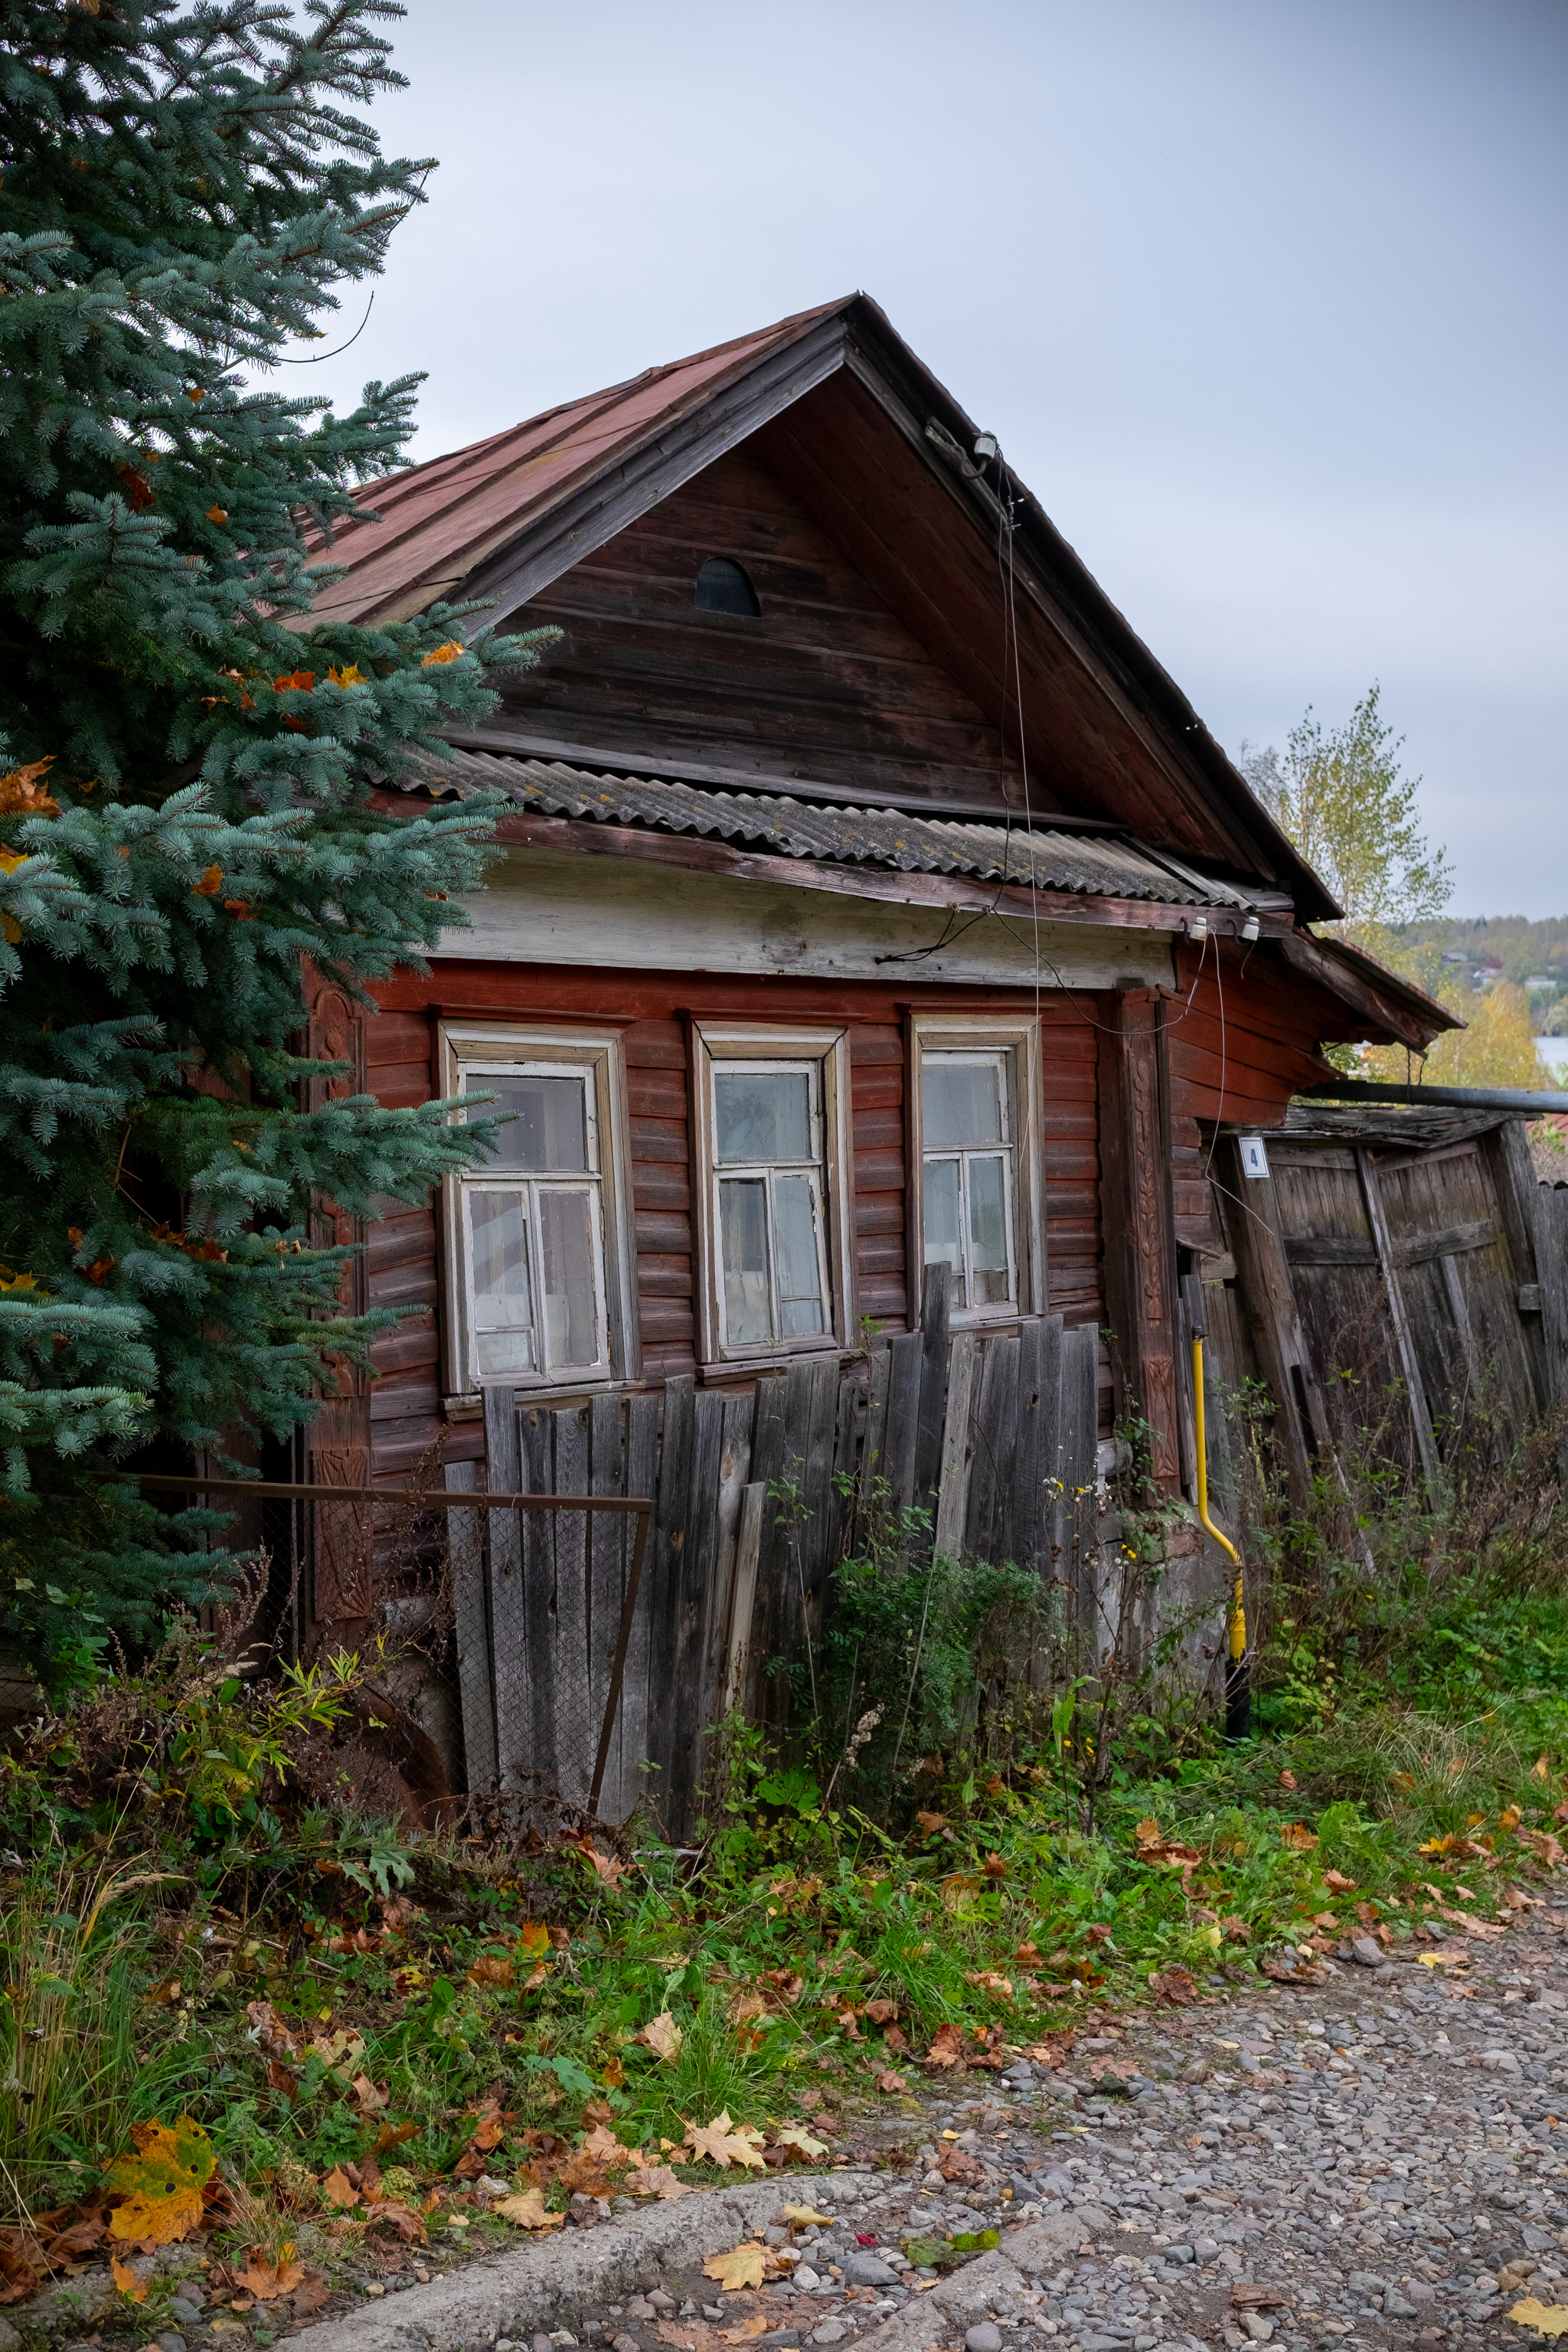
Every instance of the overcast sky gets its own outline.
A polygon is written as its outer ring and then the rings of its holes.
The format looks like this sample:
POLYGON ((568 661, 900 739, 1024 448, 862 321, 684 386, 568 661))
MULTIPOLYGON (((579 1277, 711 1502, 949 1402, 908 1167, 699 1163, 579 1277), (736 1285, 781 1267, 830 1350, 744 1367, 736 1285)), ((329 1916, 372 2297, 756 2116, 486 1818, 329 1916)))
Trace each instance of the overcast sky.
POLYGON ((1418 774, 1428 828, 1458 866, 1457 913, 1568 911, 1564 243, 1568 7, 1560 0, 837 0, 837 5, 413 0, 396 47, 412 89, 376 110, 389 148, 441 159, 425 207, 400 229, 367 326, 348 354, 289 375, 291 387, 352 397, 365 378, 426 369, 416 456, 432 457, 567 398, 860 287, 984 426, 1224 742, 1279 742, 1308 703, 1332 724, 1374 677, 1418 774))

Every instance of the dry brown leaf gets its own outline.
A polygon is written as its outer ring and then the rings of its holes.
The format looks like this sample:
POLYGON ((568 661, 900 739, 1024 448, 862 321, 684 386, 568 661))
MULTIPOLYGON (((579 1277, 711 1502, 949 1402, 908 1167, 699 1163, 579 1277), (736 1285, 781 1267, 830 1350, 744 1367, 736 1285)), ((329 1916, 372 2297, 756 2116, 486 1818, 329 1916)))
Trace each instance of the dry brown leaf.
POLYGON ((718 2283, 721 2291, 726 2293, 762 2286, 764 2273, 763 2252, 762 2246, 743 2241, 729 2252, 710 2258, 703 2263, 703 2274, 718 2283))
POLYGON ((390 2225, 405 2242, 423 2243, 426 2242, 426 2232, 422 2221, 406 2204, 395 2200, 379 2200, 367 2207, 367 2221, 370 2226, 390 2225))
POLYGON ((1302 1822, 1283 1824, 1281 1831, 1281 1842, 1288 1850, 1304 1852, 1315 1849, 1320 1842, 1317 1834, 1308 1830, 1302 1822))
POLYGON ((545 2208, 542 2190, 534 2188, 498 2201, 491 2209, 492 2212, 517 2227, 531 2230, 552 2230, 564 2225, 564 2213, 551 2211, 545 2208))
POLYGON ((1150 1987, 1157 1998, 1173 2006, 1188 2006, 1196 1997, 1197 1990, 1196 1981, 1191 1972, 1184 1968, 1173 1966, 1161 1971, 1151 1971, 1149 1979, 1150 1987))
POLYGON ((342 2209, 359 2203, 359 2189, 348 2178, 342 2167, 335 2167, 323 2179, 321 2185, 322 2197, 331 2204, 342 2209))
POLYGON ((1281 1771, 1278 1777, 1278 1785, 1289 1790, 1295 1790, 1299 1785, 1292 1771, 1287 1768, 1281 1771))
POLYGON ((950 2022, 941 2026, 933 2037, 927 2053, 926 2063, 941 2069, 951 2069, 964 2063, 964 2055, 961 2035, 957 2027, 950 2022))
POLYGON ((892 2095, 904 2092, 908 2087, 905 2078, 891 2069, 884 2069, 876 2077, 876 2088, 884 2094, 892 2095))
POLYGON ((293 2244, 285 2241, 276 2265, 266 2263, 258 2249, 250 2249, 246 2269, 236 2273, 237 2284, 257 2302, 265 2302, 290 2294, 302 2284, 305 2275, 303 2265, 293 2260, 293 2244))
POLYGON ((659 2061, 668 2063, 678 2057, 683 2042, 683 2030, 674 2020, 671 2012, 665 2011, 648 2021, 632 2037, 635 2042, 649 2049, 659 2061))
POLYGON ((681 2181, 670 2165, 647 2162, 638 2168, 637 2174, 625 2184, 627 2193, 641 2196, 657 2196, 661 2201, 669 2201, 693 2192, 690 2185, 681 2181))
POLYGON ((946 1827, 946 1818, 939 1812, 920 1810, 916 1814, 915 1818, 921 1833, 928 1838, 937 1835, 946 1827))
POLYGON ((477 1958, 467 1971, 467 1981, 477 1988, 490 1987, 508 1990, 513 1982, 513 1964, 509 1957, 484 1952, 477 1958))
POLYGON ((359 2073, 353 2077, 352 2084, 363 2115, 371 2115, 390 2105, 390 2093, 375 2084, 366 2074, 359 2073))
POLYGON ((879 1998, 867 2002, 864 2012, 869 2021, 875 2025, 885 2026, 898 2016, 900 2004, 894 2000, 879 1998))
POLYGON ((1357 1883, 1338 1871, 1331 1868, 1323 1872, 1323 1884, 1335 1893, 1344 1893, 1356 1890, 1357 1883))
POLYGON ((693 2162, 710 2160, 725 2169, 732 2162, 753 2168, 766 2169, 762 2151, 763 2136, 752 2127, 733 2125, 726 2109, 706 2126, 699 2126, 687 2123, 687 2142, 693 2162))

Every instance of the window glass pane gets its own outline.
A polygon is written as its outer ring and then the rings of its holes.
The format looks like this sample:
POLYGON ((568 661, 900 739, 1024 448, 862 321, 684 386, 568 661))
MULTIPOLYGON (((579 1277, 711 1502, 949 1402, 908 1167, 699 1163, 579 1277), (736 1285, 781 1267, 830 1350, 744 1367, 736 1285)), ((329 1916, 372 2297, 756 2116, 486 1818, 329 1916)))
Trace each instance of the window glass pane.
POLYGON ((773 1337, 769 1282, 766 1224, 766 1184, 761 1180, 728 1180, 720 1185, 722 1267, 724 1286, 726 1339, 729 1344, 769 1343, 773 1337))
POLYGON ((776 1177, 773 1189, 774 1234, 777 1260, 781 1337, 795 1338, 822 1334, 825 1328, 813 1189, 810 1180, 803 1175, 776 1177))
POLYGON ((958 1307, 966 1304, 961 1234, 960 1163, 955 1160, 936 1160, 924 1162, 923 1191, 924 1264, 946 1262, 952 1269, 952 1304, 958 1307))
POLYGON ((547 1361, 552 1369, 592 1365, 600 1360, 590 1201, 586 1192, 542 1190, 538 1196, 547 1361))
POLYGON ((526 1197, 522 1192, 473 1191, 468 1195, 475 1326, 479 1371, 486 1374, 527 1370, 533 1368, 532 1316, 527 1249, 526 1197))
POLYGON ((727 1071, 721 1067, 714 1073, 715 1135, 716 1158, 721 1162, 762 1162, 807 1160, 812 1157, 808 1074, 800 1071, 760 1072, 727 1071))
POLYGON ((1007 1162, 1001 1156, 972 1159, 968 1164, 971 1254, 974 1306, 1005 1302, 1011 1297, 1007 1264, 1005 1191, 1007 1162))
POLYGON ((1002 1141, 999 1065, 994 1061, 957 1061, 927 1055, 921 1061, 921 1112, 924 1143, 929 1147, 979 1145, 1002 1141))
POLYGON ((468 1074, 468 1092, 494 1094, 496 1101, 479 1108, 478 1116, 503 1116, 508 1122, 499 1129, 496 1155, 489 1166, 542 1174, 586 1172, 589 1169, 585 1080, 581 1076, 486 1076, 478 1072, 468 1074))
POLYGON ((943 1146, 947 1143, 1002 1143, 1002 1072, 994 1061, 944 1061, 934 1054, 926 1054, 920 1068, 920 1117, 928 1146, 943 1146))

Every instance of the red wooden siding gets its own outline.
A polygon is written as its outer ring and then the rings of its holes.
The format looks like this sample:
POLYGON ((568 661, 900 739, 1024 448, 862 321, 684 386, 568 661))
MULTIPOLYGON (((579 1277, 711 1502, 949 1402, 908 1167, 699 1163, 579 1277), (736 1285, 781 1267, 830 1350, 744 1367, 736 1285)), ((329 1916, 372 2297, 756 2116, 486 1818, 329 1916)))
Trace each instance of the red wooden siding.
MULTIPOLYGON (((637 1316, 643 1380, 651 1385, 696 1368, 695 1269, 689 1148, 688 1013, 777 1021, 829 1017, 849 1022, 857 1315, 895 1330, 910 1321, 906 1213, 906 1010, 983 1009, 1001 1016, 1036 1009, 1031 997, 877 985, 698 975, 599 974, 559 967, 474 963, 445 963, 430 981, 401 973, 379 988, 384 1010, 366 1024, 367 1085, 385 1105, 416 1104, 435 1094, 434 1044, 439 1015, 614 1023, 621 1028, 626 1078, 637 1316)), ((1315 1075, 1317 1040, 1340 1025, 1340 1007, 1300 977, 1224 941, 1223 1012, 1212 943, 1200 970, 1195 950, 1183 949, 1181 987, 1168 1003, 1173 1173, 1177 1241, 1216 1252, 1200 1119, 1279 1124, 1292 1093, 1315 1075)), ((1073 1325, 1104 1320, 1098 1087, 1102 999, 1053 990, 1040 998, 1047 1304, 1073 1325)), ((437 1233, 433 1211, 394 1205, 368 1234, 368 1303, 431 1308, 376 1342, 370 1406, 377 1474, 404 1475, 442 1441, 450 1457, 483 1454, 479 1425, 444 1418, 437 1233)))
POLYGON ((668 1017, 634 1022, 623 1034, 632 1161, 637 1310, 644 1379, 653 1383, 692 1370, 695 1360, 695 1256, 689 1160, 689 1049, 684 1024, 668 1017))
POLYGON ((1207 1172, 1208 1153, 1198 1121, 1253 1124, 1261 1129, 1281 1125, 1293 1093, 1322 1075, 1319 1043, 1346 1034, 1348 1010, 1307 979, 1232 940, 1211 940, 1203 955, 1188 943, 1178 950, 1179 994, 1170 1008, 1167 1037, 1172 1084, 1171 1129, 1176 1238, 1183 1244, 1220 1255, 1223 1245, 1215 1223, 1207 1172))

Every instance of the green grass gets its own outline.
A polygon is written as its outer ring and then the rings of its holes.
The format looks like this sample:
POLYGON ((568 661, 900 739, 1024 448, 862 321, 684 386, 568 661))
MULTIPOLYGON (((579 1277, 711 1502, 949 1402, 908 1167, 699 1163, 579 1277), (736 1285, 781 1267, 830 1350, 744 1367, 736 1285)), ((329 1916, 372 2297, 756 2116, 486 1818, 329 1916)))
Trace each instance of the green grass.
POLYGON ((510 2118, 486 2168, 512 2177, 549 2133, 569 2137, 605 2111, 623 2143, 656 2147, 721 2113, 764 2129, 828 2111, 842 2127, 889 2067, 918 2088, 917 2060, 942 2026, 1026 2044, 1102 2004, 1147 1998, 1150 1973, 1180 1966, 1214 1989, 1250 1979, 1260 1958, 1321 1937, 1364 1932, 1363 1905, 1397 1941, 1450 1932, 1438 1906, 1491 1917, 1506 1885, 1543 1877, 1540 1848, 1568 1793, 1568 1602, 1551 1576, 1507 1565, 1456 1588, 1398 1643, 1363 1622, 1330 1654, 1292 1629, 1258 1706, 1263 1736, 1231 1748, 1197 1723, 1133 1717, 1097 1793, 1090 1834, 1070 1747, 1016 1754, 1007 1775, 988 1780, 962 1756, 908 1834, 858 1811, 853 1775, 826 1814, 813 1775, 740 1771, 731 1785, 774 1792, 733 1803, 694 1878, 656 1849, 608 1887, 571 1851, 529 1861, 255 1806, 224 1829, 180 1806, 177 1769, 118 1869, 103 1858, 119 1818, 62 1793, 62 1749, 9 1780, 13 1842, 49 1854, 0 1886, 0 2163, 13 2205, 68 2204, 123 2147, 132 2122, 189 2113, 209 2127, 227 2176, 252 2192, 242 2230, 255 2236, 257 2212, 321 2217, 311 2179, 374 2150, 391 2126, 413 2129, 383 2155, 421 2192, 461 2199, 453 2173, 487 2098, 510 2118), (343 2064, 310 2055, 289 2095, 251 2035, 250 2005, 267 2000, 301 2044, 347 2032, 363 2039, 343 2064), (1135 1831, 1147 1819, 1195 1855, 1186 1872, 1141 1860, 1135 1831), (680 2029, 679 2053, 662 2059, 637 2036, 665 2014, 680 2029), (522 1930, 543 1918, 558 1935, 540 1980, 522 1930), (383 1918, 401 1883, 416 1909, 387 1933, 383 1918), (374 1948, 332 1951, 331 1937, 363 1927, 374 1948), (366 2114, 353 2082, 357 2073, 387 2102, 366 2114))

